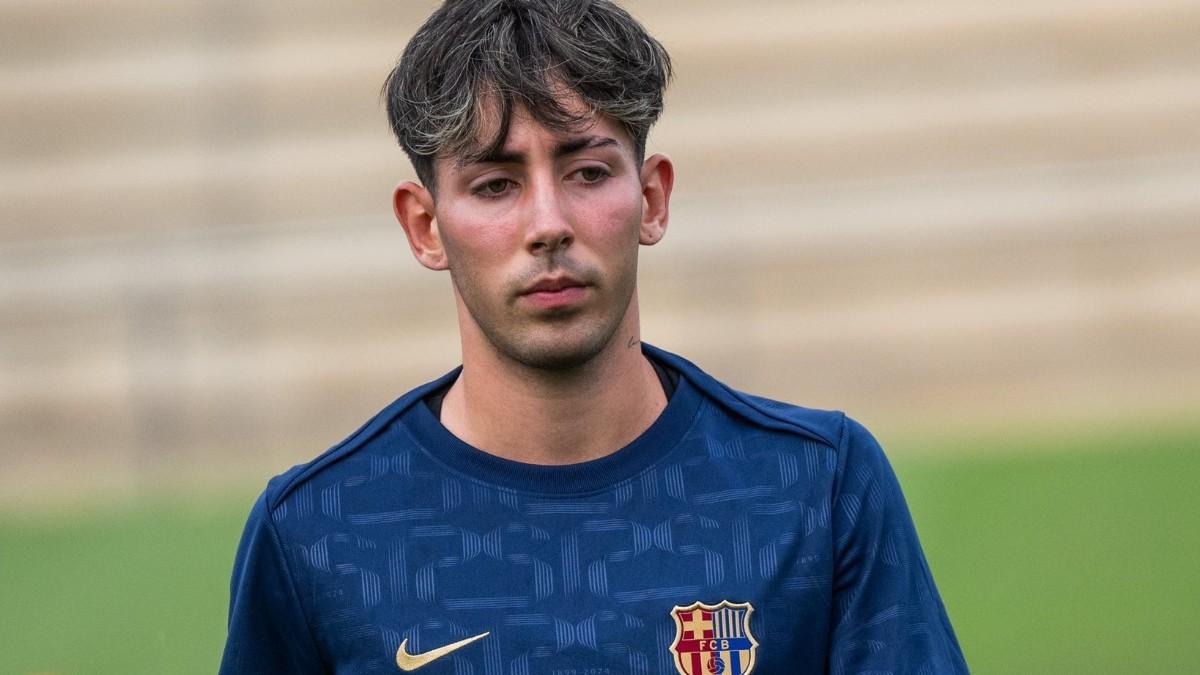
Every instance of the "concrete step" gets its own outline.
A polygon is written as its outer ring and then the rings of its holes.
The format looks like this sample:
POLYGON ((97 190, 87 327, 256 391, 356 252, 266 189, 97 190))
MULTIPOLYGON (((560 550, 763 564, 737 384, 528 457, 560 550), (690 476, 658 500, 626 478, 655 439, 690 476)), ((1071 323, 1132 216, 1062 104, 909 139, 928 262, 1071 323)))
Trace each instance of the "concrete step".
MULTIPOLYGON (((693 261, 731 256, 731 266, 748 268, 738 274, 753 278, 757 267, 796 255, 852 256, 869 249, 878 260, 909 258, 914 247, 988 248, 1002 246, 1062 248, 1065 242, 1144 240, 1165 266, 1179 264, 1177 246, 1155 247, 1154 242, 1175 240, 1181 230, 1200 235, 1195 225, 1200 209, 1200 153, 1126 162, 1089 163, 851 183, 747 186, 717 194, 680 194, 674 202, 671 227, 663 244, 642 253, 651 269, 680 270, 685 279, 693 261)), ((412 260, 399 226, 386 214, 362 217, 174 232, 0 245, 0 327, 55 324, 108 312, 112 308, 154 297, 203 298, 206 308, 239 307, 243 297, 265 305, 308 303, 314 298, 386 293, 388 288, 413 287, 419 291, 395 300, 399 311, 425 312, 429 305, 417 300, 434 277, 412 260)), ((1104 269, 1084 273, 1103 284, 1104 269)), ((973 267, 959 272, 968 278, 980 272, 973 267)))

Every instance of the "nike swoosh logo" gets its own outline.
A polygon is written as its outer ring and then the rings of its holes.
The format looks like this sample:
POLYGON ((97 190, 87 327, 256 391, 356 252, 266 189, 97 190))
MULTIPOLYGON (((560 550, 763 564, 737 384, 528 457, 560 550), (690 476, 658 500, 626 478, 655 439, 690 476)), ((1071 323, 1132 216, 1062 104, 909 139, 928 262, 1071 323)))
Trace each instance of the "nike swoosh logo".
POLYGON ((471 643, 488 636, 491 632, 481 634, 419 654, 410 654, 407 650, 407 638, 402 641, 396 655, 396 663, 401 670, 408 671, 414 671, 436 660, 471 643))

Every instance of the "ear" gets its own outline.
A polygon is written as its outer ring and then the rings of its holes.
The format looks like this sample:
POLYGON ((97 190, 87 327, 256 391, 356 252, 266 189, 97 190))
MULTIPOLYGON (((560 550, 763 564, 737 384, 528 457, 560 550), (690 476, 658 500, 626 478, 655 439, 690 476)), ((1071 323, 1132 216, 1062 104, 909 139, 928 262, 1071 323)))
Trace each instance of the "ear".
POLYGON ((448 264, 444 247, 441 241, 437 223, 435 203, 431 193, 425 187, 410 181, 399 184, 395 189, 393 196, 393 205, 395 214, 405 232, 414 256, 423 266, 433 270, 447 270, 448 264))
POLYGON ((669 205, 674 179, 674 171, 672 162, 666 155, 656 154, 645 160, 641 172, 641 180, 644 205, 639 241, 643 245, 652 245, 661 240, 665 233, 669 218, 669 205))

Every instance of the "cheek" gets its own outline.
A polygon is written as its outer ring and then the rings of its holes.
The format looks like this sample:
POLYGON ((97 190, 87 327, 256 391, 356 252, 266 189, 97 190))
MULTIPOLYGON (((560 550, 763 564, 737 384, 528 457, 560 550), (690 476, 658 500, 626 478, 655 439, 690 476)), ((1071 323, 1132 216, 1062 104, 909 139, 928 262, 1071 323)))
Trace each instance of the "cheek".
POLYGON ((472 214, 454 210, 443 215, 439 222, 441 239, 449 257, 461 259, 457 262, 469 263, 473 266, 489 264, 490 259, 500 260, 511 246, 514 230, 504 219, 493 214, 472 214))
POLYGON ((624 187, 619 190, 613 190, 597 199, 591 199, 579 204, 579 212, 590 225, 589 229, 606 242, 614 246, 622 246, 638 240, 642 213, 642 202, 638 191, 635 199, 628 188, 624 187))

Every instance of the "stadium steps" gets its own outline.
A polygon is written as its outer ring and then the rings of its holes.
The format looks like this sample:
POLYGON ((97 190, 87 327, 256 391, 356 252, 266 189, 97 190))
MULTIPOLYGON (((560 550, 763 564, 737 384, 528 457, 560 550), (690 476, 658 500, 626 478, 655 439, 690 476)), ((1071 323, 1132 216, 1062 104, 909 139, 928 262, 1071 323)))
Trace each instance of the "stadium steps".
MULTIPOLYGON (((654 1, 630 3, 671 49, 678 69, 665 116, 651 143, 674 156, 679 174, 672 225, 664 246, 646 250, 642 294, 647 338, 683 352, 745 389, 858 413, 899 426, 1041 410, 1080 416, 1196 409, 1200 302, 1200 1, 1176 0, 782 2, 654 1)), ((411 172, 390 138, 377 97, 383 76, 430 3, 361 3, 96 0, 83 11, 67 0, 0 0, 0 428, 0 500, 35 498, 69 476, 85 483, 134 484, 184 468, 255 473, 310 456, 416 380, 436 375, 457 357, 447 279, 414 264, 387 205, 391 185, 411 172)))
MULTIPOLYGON (((1200 134, 1187 133, 1200 108, 1200 5, 1177 0, 1137 3, 1078 0, 1064 3, 765 3, 752 14, 720 2, 636 6, 675 51, 680 75, 670 94, 671 110, 655 138, 656 146, 672 149, 699 188, 726 180, 729 169, 786 184, 1035 163, 1068 162, 1200 149, 1200 134)), ((420 12, 387 3, 369 3, 360 11, 339 13, 319 4, 180 3, 171 7, 105 1, 80 17, 61 3, 6 2, 0 10, 8 59, 0 72, 0 116, 5 162, 0 167, 0 215, 3 241, 148 232, 378 212, 387 186, 408 167, 390 143, 377 94, 387 68, 420 12), (53 28, 53 39, 33 39, 41 25, 53 28)))

